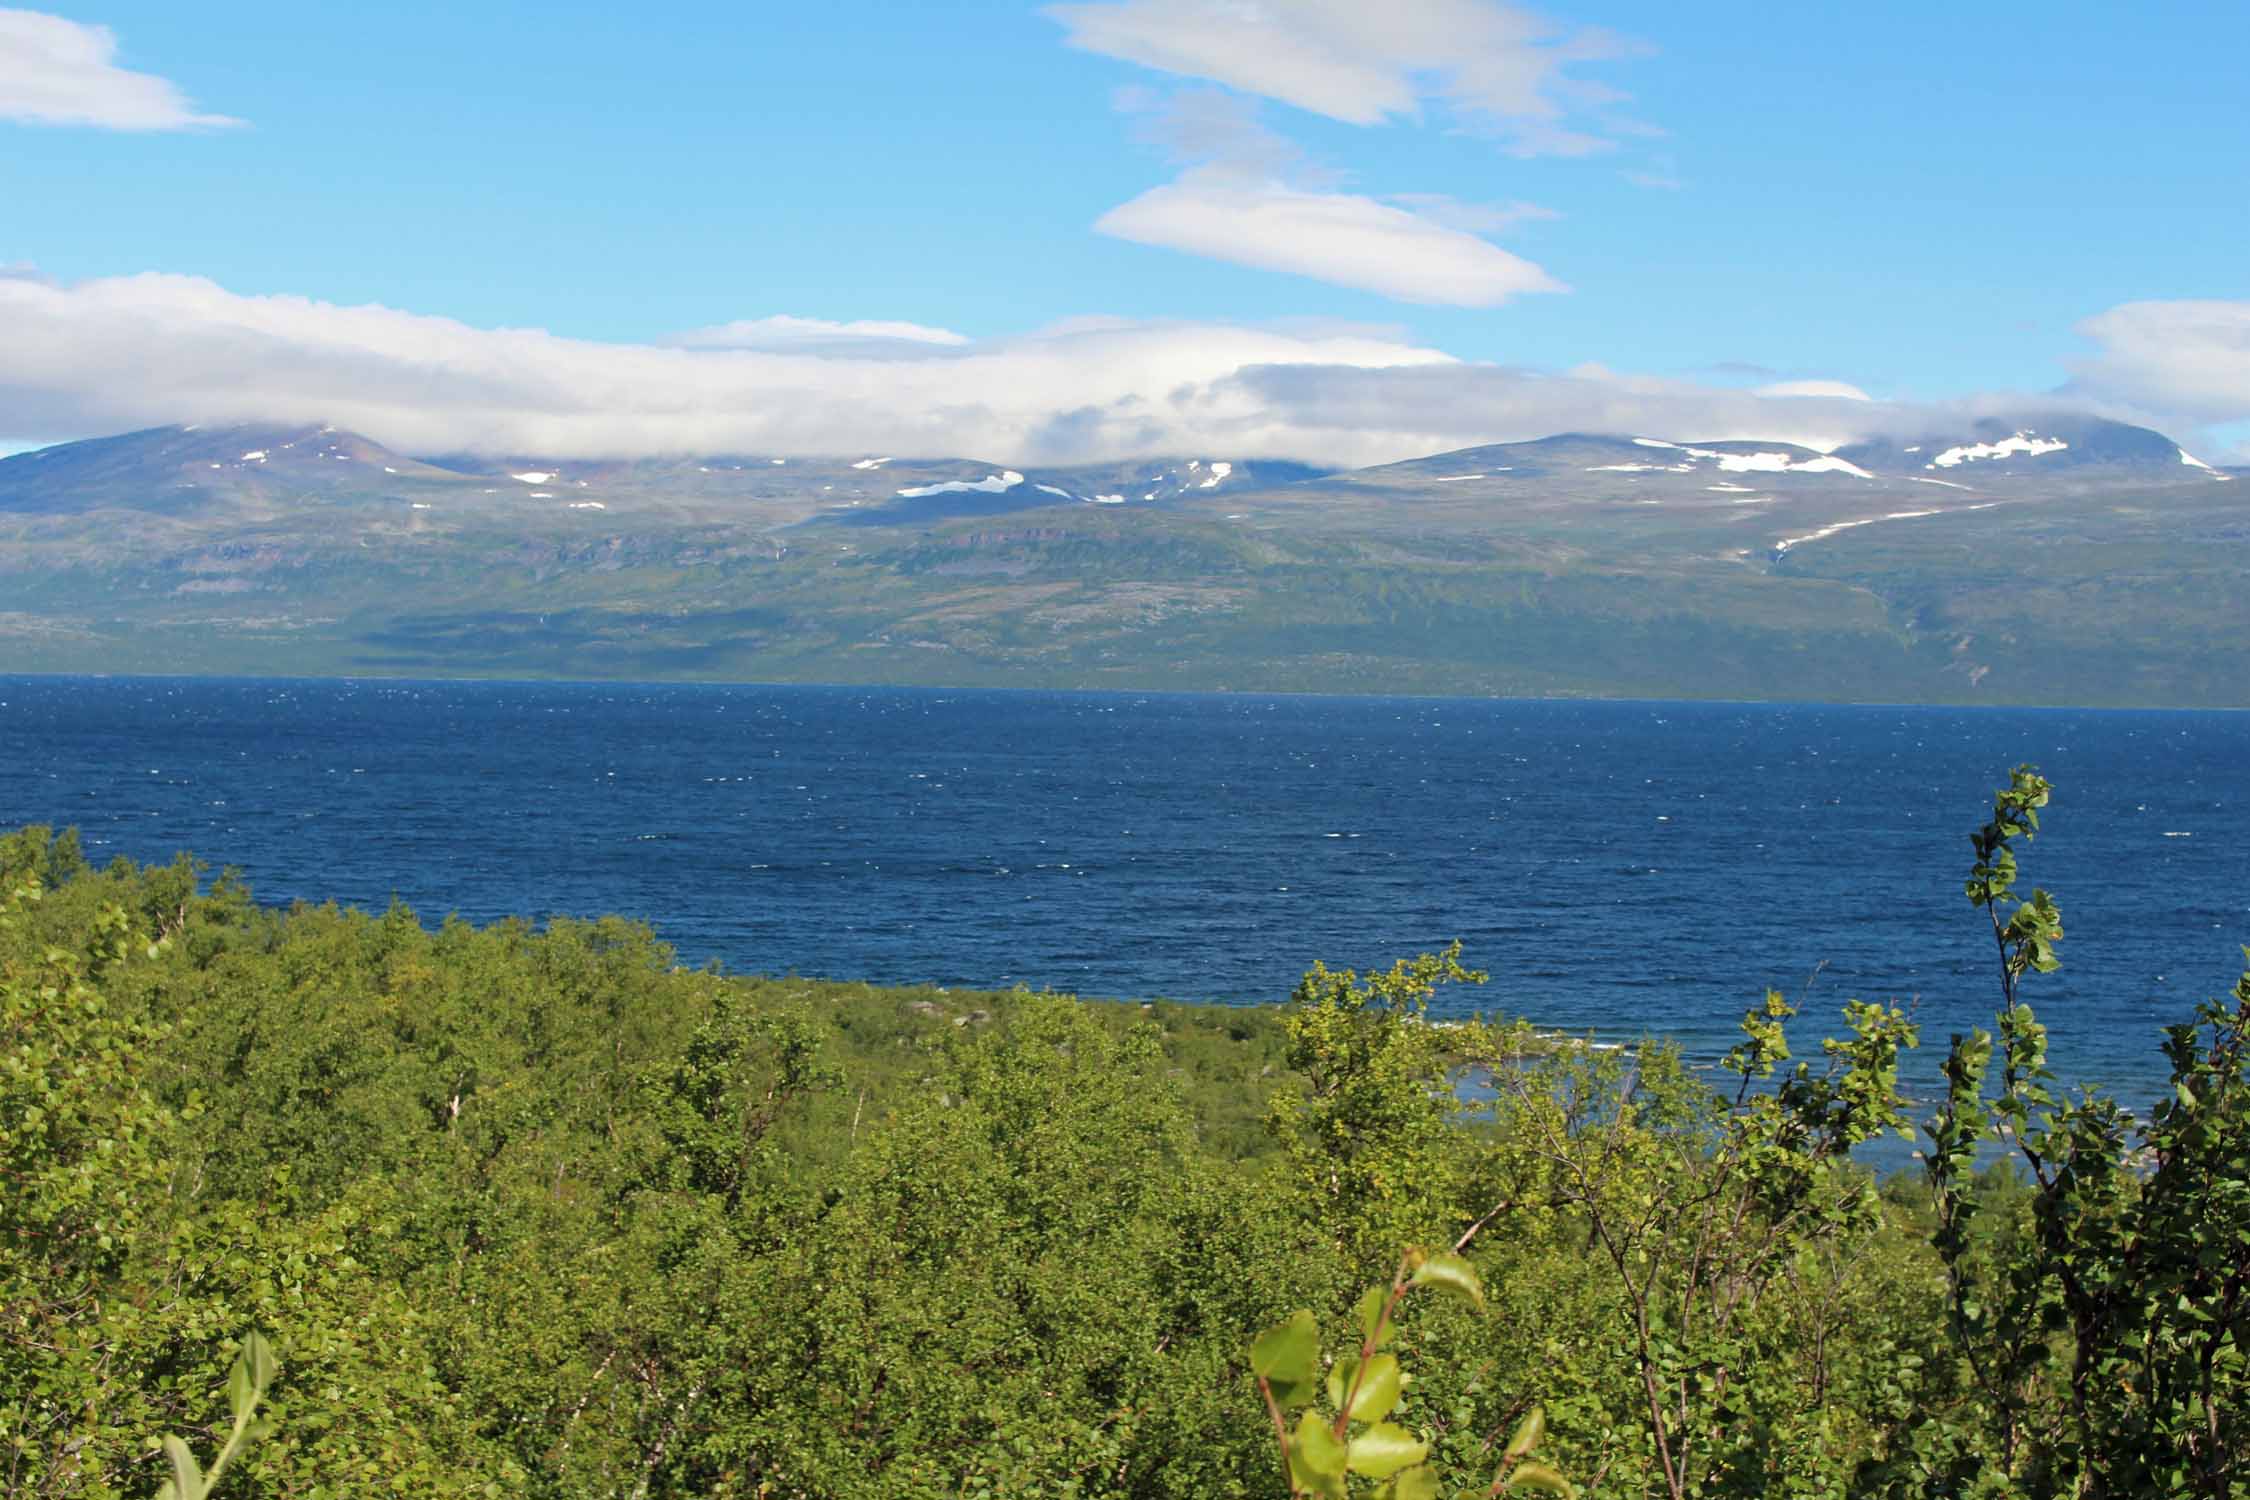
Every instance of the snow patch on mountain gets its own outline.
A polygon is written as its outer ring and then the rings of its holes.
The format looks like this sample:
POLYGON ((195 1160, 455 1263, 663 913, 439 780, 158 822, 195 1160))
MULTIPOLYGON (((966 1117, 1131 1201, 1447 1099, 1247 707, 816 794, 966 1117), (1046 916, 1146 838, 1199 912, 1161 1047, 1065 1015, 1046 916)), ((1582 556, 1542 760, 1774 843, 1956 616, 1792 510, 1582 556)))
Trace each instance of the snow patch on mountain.
POLYGON ((526 484, 539 485, 548 483, 556 478, 557 474, 551 471, 528 471, 519 473, 513 473, 509 477, 526 484))
MULTIPOLYGON (((1209 477, 1203 479, 1198 487, 1208 489, 1216 486, 1230 475, 1233 467, 1230 462, 1218 461, 1210 465, 1209 477)), ((1190 469, 1199 468, 1199 463, 1191 462, 1190 469)))
POLYGON ((1895 512, 1880 516, 1836 523, 1799 536, 1782 540, 1775 545, 1774 554, 1778 557, 1793 547, 1806 543, 1823 539, 1846 530, 1888 520, 1916 518, 1942 514, 1942 510, 1929 509, 1895 512))
POLYGON ((1770 473, 1843 473, 1866 479, 1874 478, 1870 472, 1842 458, 1825 456, 1799 461, 1786 452, 1759 451, 1747 454, 1730 454, 1707 449, 1687 448, 1686 452, 1694 457, 1716 459, 1722 471, 1770 473))
POLYGON ((2010 437, 1996 442, 1956 446, 1940 452, 1926 467, 1951 468, 1968 461, 1979 461, 2018 455, 2033 457, 2066 450, 2069 445, 2065 440, 2039 437, 2027 431, 2020 431, 2010 437))
POLYGON ((1872 473, 1842 458, 1830 455, 1788 466, 1792 472, 1814 473, 1837 472, 1868 479, 1875 478, 1872 473))
POLYGON ((1012 470, 1004 470, 1001 474, 990 475, 979 481, 946 481, 925 485, 898 489, 895 495, 905 498, 920 498, 939 494, 957 492, 1002 493, 1024 482, 1024 475, 1012 470))
POLYGON ((2235 476, 2223 472, 2181 449, 2179 455, 2181 463, 2204 471, 2217 481, 2231 481, 2235 476))

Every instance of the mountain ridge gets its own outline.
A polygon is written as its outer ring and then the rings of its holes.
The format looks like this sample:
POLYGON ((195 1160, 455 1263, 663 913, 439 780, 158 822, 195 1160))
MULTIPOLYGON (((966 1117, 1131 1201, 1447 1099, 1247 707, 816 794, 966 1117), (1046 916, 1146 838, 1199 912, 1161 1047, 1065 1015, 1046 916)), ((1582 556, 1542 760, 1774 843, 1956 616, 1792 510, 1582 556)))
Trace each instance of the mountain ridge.
POLYGON ((905 524, 1045 505, 1050 499, 1124 505, 1236 495, 1323 481, 1380 486, 1406 481, 1526 483, 1571 474, 1706 474, 1717 482, 1753 477, 1746 490, 1830 474, 1883 483, 1916 482, 1968 490, 2075 487, 2124 481, 2230 482, 2234 472, 2203 462, 2161 432, 2106 420, 2066 414, 2032 419, 1983 418, 1961 431, 1927 434, 1916 441, 1870 439, 1825 450, 1780 439, 1682 439, 1585 431, 1468 447, 1342 471, 1293 460, 1163 456, 1106 463, 1015 467, 962 456, 684 454, 637 458, 558 459, 531 454, 412 456, 333 425, 244 423, 221 427, 168 426, 60 444, 0 458, 0 511, 61 513, 106 500, 150 510, 181 509, 181 490, 206 494, 252 477, 272 487, 315 482, 329 492, 350 492, 355 478, 378 490, 452 485, 521 498, 557 498, 546 486, 753 500, 790 492, 810 502, 800 520, 824 510, 879 508, 887 520, 905 524), (1007 497, 1004 504, 899 504, 978 494, 1007 497), (356 463, 357 473, 320 468, 324 461, 356 463))
POLYGON ((405 454, 317 423, 157 428, 0 458, 0 665, 22 670, 706 678, 1039 686, 2180 704, 2250 703, 2250 491, 2147 428, 2029 416, 1826 452, 1794 443, 1583 433, 1466 448, 1355 470, 1203 455, 1064 467, 899 456, 703 455, 601 460, 405 454))

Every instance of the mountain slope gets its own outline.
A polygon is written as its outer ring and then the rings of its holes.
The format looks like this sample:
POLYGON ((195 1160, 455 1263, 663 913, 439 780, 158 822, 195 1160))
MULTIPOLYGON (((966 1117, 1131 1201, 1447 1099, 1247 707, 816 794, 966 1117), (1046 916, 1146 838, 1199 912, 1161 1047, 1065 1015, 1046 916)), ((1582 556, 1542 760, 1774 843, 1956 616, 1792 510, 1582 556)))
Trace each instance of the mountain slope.
POLYGON ((2226 482, 2231 476, 2189 454, 2170 438, 2148 429, 2072 413, 1983 419, 1965 429, 1851 445, 1837 450, 1837 456, 1879 471, 1938 477, 1973 486, 2000 487, 2029 484, 2046 490, 2091 488, 2131 483, 2226 482))
POLYGON ((255 508, 283 497, 335 499, 457 477, 394 453, 358 435, 330 428, 240 424, 221 428, 165 427, 37 450, 0 460, 0 511, 22 514, 81 514, 111 507, 180 514, 228 506, 255 508))
POLYGON ((2185 461, 2162 435, 2110 424, 2029 418, 1829 454, 1789 444, 1578 434, 1470 449, 1346 473, 1204 457, 1023 471, 961 459, 739 455, 610 462, 450 456, 422 463, 328 428, 161 429, 0 459, 0 669, 759 679, 973 684, 2153 704, 2250 703, 2250 489, 2185 461))

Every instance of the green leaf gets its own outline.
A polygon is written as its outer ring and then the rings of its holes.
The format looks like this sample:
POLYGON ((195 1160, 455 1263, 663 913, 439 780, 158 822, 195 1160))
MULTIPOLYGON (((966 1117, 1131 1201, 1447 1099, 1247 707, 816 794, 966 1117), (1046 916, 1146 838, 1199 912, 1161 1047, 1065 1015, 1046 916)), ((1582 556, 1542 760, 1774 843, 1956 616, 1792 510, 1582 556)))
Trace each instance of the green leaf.
POLYGON ((1306 1411, 1300 1419, 1296 1433, 1290 1444, 1297 1466, 1306 1473, 1341 1478, 1347 1466, 1348 1452, 1346 1446, 1334 1436, 1327 1423, 1315 1412, 1306 1411))
POLYGON ((253 1389, 246 1359, 238 1355, 229 1371, 227 1392, 230 1409, 238 1427, 246 1422, 255 1408, 257 1397, 253 1389))
POLYGON ((1368 1361, 1364 1375, 1357 1357, 1340 1357, 1330 1369, 1326 1382, 1327 1398, 1332 1409, 1342 1412, 1350 1401, 1350 1420, 1365 1423, 1378 1422, 1388 1415, 1397 1402, 1403 1382, 1396 1357, 1380 1353, 1368 1361))
POLYGON ((1504 1489, 1511 1491, 1520 1488, 1534 1489, 1564 1497, 1568 1500, 1574 1500, 1576 1493, 1574 1486, 1558 1471, 1543 1463, 1531 1462, 1522 1464, 1507 1479, 1504 1489))
POLYGON ((1441 1493, 1441 1484, 1435 1472, 1427 1466, 1415 1466, 1401 1471, 1386 1486, 1394 1500, 1437 1500, 1441 1493))
POLYGON ((1534 1405, 1520 1422, 1504 1451, 1504 1458, 1509 1461, 1521 1460, 1533 1452, 1545 1435, 1545 1422, 1543 1408, 1534 1405))
POLYGON ((1409 1284, 1416 1286, 1432 1286, 1469 1300, 1482 1312, 1485 1305, 1484 1292, 1479 1278, 1468 1262, 1460 1256, 1449 1253, 1441 1253, 1427 1258, 1413 1273, 1409 1284))
POLYGON ((1410 1432, 1394 1423, 1382 1422, 1355 1436, 1349 1444, 1346 1461, 1352 1471, 1377 1479, 1386 1478, 1401 1470, 1421 1463, 1427 1456, 1428 1446, 1410 1432))
POLYGON ((1289 1465, 1292 1484, 1296 1492, 1324 1500, 1348 1500, 1347 1481, 1343 1473, 1321 1474, 1309 1471, 1298 1461, 1292 1444, 1289 1456, 1289 1465))
POLYGON ((176 1436, 167 1436, 163 1440, 163 1447, 173 1472, 171 1483, 177 1500, 205 1500, 206 1491, 200 1467, 184 1440, 176 1436))
POLYGON ((1384 1353, 1373 1356, 1367 1363, 1364 1373, 1357 1373, 1358 1390, 1351 1400, 1349 1415, 1354 1422, 1379 1423, 1390 1414, 1399 1400, 1402 1382, 1398 1360, 1392 1355, 1384 1353))
POLYGON ((1388 1288, 1374 1285, 1364 1293, 1357 1306, 1357 1320, 1366 1345, 1379 1350, 1388 1344, 1395 1329, 1384 1316, 1389 1302, 1388 1288))
POLYGON ((1269 1383, 1276 1401, 1288 1407, 1310 1400, 1317 1373, 1319 1351, 1317 1326, 1310 1311, 1300 1310, 1287 1321, 1262 1332, 1250 1346, 1252 1372, 1269 1383))
POLYGON ((268 1390, 278 1375, 278 1362, 268 1342, 263 1335, 254 1330, 246 1335, 240 1358, 247 1362, 254 1391, 261 1396, 268 1390))

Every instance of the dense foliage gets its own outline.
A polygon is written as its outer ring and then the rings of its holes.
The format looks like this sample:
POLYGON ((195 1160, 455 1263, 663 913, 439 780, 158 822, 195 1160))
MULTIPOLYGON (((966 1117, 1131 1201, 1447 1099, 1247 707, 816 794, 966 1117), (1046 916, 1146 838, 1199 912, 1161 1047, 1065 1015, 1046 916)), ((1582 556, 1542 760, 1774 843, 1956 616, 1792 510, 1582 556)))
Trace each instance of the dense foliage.
POLYGON ((2000 994, 1995 1034, 1954 1038, 1921 1170, 1878 1185, 1851 1152, 1882 1133, 1915 1134, 1897 1079, 1916 1027, 1894 1007, 1855 1003, 1815 1064, 1791 1062, 1787 1002, 1767 994, 1718 1075, 1658 1043, 1612 1051, 1541 1039, 1525 1027, 1427 1020, 1436 988, 1478 980, 1451 951, 1364 974, 1315 966, 1285 1007, 1239 1010, 856 986, 681 969, 646 929, 623 921, 423 925, 409 911, 269 910, 193 866, 88 868, 73 837, 33 827, 0 842, 0 1491, 16 1496, 142 1496, 215 1479, 217 1495, 894 1496, 1005 1494, 1204 1497, 1549 1490, 1620 1496, 2250 1495, 2250 978, 2164 1038, 2175 1086, 2145 1119, 2056 1086, 2024 986, 2055 963, 2062 922, 2052 897, 2016 895, 2017 860, 2049 789, 2021 771, 1977 837, 1968 897, 1991 916, 2000 994))

